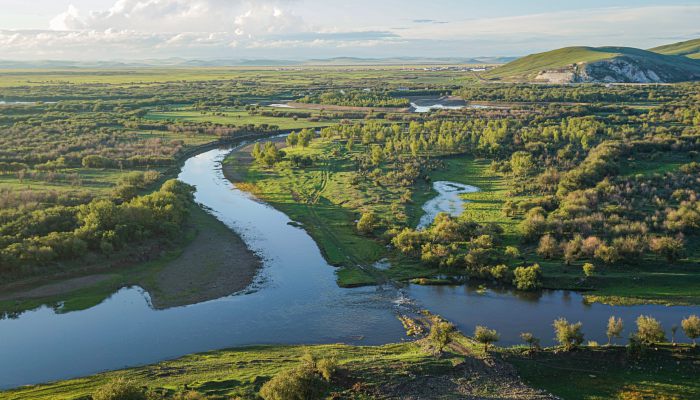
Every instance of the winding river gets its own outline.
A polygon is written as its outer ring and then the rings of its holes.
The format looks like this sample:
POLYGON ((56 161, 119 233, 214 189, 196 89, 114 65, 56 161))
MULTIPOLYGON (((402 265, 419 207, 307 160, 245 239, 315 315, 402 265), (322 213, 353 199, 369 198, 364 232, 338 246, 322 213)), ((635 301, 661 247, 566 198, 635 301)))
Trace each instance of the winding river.
MULTIPOLYGON (((376 344, 399 341, 405 338, 403 328, 395 316, 408 301, 446 317, 465 332, 471 332, 477 323, 500 330, 502 344, 518 343, 521 330, 531 331, 548 343, 552 342, 551 321, 560 316, 583 321, 587 339, 604 340, 604 324, 612 313, 625 319, 628 334, 635 318, 641 313, 654 315, 667 327, 691 313, 698 313, 698 307, 669 307, 649 305, 625 307, 586 305, 580 294, 563 291, 550 291, 534 294, 479 289, 469 286, 409 286, 403 289, 387 286, 341 289, 336 285, 334 269, 325 262, 316 244, 304 230, 291 225, 287 216, 237 189, 222 176, 221 161, 231 149, 216 149, 194 156, 185 163, 178 179, 196 186, 196 200, 242 237, 249 247, 263 258, 264 266, 253 289, 243 293, 199 304, 162 310, 150 308, 148 293, 136 287, 121 289, 99 305, 83 311, 59 313, 48 307, 42 307, 0 322, 0 389, 91 374, 101 371, 145 364, 196 352, 254 344, 331 343, 376 344)), ((431 207, 433 211, 458 212, 463 204, 455 199, 459 192, 476 188, 444 181, 433 204, 447 205, 431 207)))

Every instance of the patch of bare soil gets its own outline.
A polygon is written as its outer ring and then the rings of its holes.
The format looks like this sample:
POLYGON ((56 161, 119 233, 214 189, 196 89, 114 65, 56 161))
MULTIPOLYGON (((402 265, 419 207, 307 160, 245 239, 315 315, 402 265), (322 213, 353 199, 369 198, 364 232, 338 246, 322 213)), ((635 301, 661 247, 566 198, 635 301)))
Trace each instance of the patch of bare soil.
POLYGON ((259 257, 249 249, 240 237, 213 217, 207 216, 196 237, 185 249, 180 257, 170 262, 151 279, 155 283, 145 283, 141 284, 150 294, 153 307, 159 309, 198 303, 227 296, 246 289, 254 280, 261 265, 259 257))
MULTIPOLYGON (((484 357, 470 356, 462 363, 454 367, 447 373, 434 374, 418 372, 407 378, 394 382, 389 382, 379 387, 376 394, 376 398, 409 400, 456 399, 524 400, 526 399, 553 400, 558 398, 544 391, 529 387, 522 380, 513 366, 497 357, 484 357)), ((462 353, 464 349, 453 345, 452 350, 462 353)))

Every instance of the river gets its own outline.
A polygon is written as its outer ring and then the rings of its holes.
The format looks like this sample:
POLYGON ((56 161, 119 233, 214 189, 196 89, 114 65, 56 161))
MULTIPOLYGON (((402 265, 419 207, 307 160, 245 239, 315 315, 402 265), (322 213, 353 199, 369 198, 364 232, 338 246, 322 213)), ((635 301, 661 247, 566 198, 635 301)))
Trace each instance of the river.
MULTIPOLYGON (((304 230, 291 225, 287 216, 234 187, 223 175, 220 162, 231 149, 216 149, 191 157, 183 167, 178 179, 196 186, 195 199, 242 237, 249 247, 263 258, 263 268, 253 289, 248 292, 194 305, 161 310, 150 307, 148 294, 136 287, 121 289, 99 305, 86 310, 64 313, 45 307, 23 313, 16 318, 0 321, 0 387, 4 388, 86 375, 102 371, 150 363, 191 353, 243 345, 262 344, 329 343, 377 344, 400 341, 405 338, 403 328, 395 316, 406 303, 406 294, 418 306, 444 316, 468 334, 478 323, 500 330, 502 344, 518 344, 520 331, 531 331, 542 338, 545 345, 552 342, 552 320, 561 316, 583 323, 587 339, 604 340, 604 325, 611 314, 625 318, 627 336, 638 314, 650 314, 660 319, 667 327, 692 313, 698 313, 698 307, 667 307, 651 305, 620 307, 585 304, 580 294, 564 291, 549 291, 523 294, 504 290, 479 290, 470 286, 410 286, 399 290, 390 285, 341 290, 336 284, 334 269, 325 262, 316 244, 304 230)), ((434 204, 443 204, 456 210, 463 205, 454 201, 455 191, 477 189, 444 181, 438 196, 452 196, 452 200, 434 199, 434 204)))

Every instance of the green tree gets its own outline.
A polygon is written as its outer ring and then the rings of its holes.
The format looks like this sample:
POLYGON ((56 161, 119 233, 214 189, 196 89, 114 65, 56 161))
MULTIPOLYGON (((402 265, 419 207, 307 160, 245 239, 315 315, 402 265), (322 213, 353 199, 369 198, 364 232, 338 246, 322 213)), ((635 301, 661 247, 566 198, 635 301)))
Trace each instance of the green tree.
POLYGON ((692 315, 682 320, 681 325, 684 332, 688 338, 692 339, 694 347, 696 345, 696 341, 699 336, 700 338, 700 318, 696 315, 692 315))
POLYGON ((564 318, 560 318, 555 320, 553 324, 556 340, 564 347, 567 352, 583 343, 584 337, 582 330, 582 322, 570 323, 564 318))
POLYGON ((484 350, 488 352, 488 346, 493 343, 497 342, 501 338, 497 331, 483 326, 476 326, 474 333, 474 339, 480 343, 484 344, 484 350))
POLYGON ((378 222, 376 214, 370 211, 368 212, 364 212, 361 216, 357 223, 357 230, 361 233, 365 234, 369 234, 375 230, 378 222))
POLYGON ((528 332, 524 332, 520 334, 521 339, 529 346, 531 350, 539 349, 540 347, 540 339, 534 336, 532 333, 528 332))
POLYGON ((623 320, 620 318, 616 318, 615 316, 611 316, 608 321, 606 335, 608 338, 608 344, 609 346, 614 338, 620 338, 624 327, 623 320))
POLYGON ((651 345, 665 340, 665 333, 659 321, 650 316, 641 315, 636 319, 637 328, 636 337, 642 344, 651 345))
POLYGON ((529 175, 535 170, 535 164, 532 155, 529 153, 521 151, 517 151, 511 155, 510 166, 511 166, 511 170, 515 176, 520 177, 524 177, 529 175))
POLYGON ((518 267, 514 270, 514 276, 513 283, 518 290, 529 291, 536 290, 541 287, 541 270, 539 264, 534 264, 534 265, 527 267, 522 266, 518 267))
POLYGON ((441 353, 444 349, 452 340, 452 333, 454 330, 454 325, 437 317, 434 317, 431 324, 430 331, 427 337, 430 342, 434 347, 437 353, 441 353))

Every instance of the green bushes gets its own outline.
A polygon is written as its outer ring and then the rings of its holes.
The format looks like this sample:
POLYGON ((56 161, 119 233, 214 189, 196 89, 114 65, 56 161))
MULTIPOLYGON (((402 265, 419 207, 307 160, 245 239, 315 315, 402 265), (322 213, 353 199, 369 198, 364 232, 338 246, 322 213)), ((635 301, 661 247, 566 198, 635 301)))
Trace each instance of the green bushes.
POLYGON ((526 267, 517 267, 514 271, 513 285, 519 290, 527 291, 538 290, 541 286, 541 278, 542 274, 539 264, 526 267))
POLYGON ((73 207, 59 206, 22 215, 17 218, 0 219, 0 256, 5 266, 16 267, 31 265, 44 265, 53 261, 76 259, 84 255, 87 249, 107 253, 120 249, 131 243, 155 237, 174 237, 187 217, 189 208, 193 202, 193 188, 177 180, 171 180, 164 183, 160 190, 151 194, 135 198, 119 205, 109 200, 94 200, 87 204, 73 207))
POLYGON ((266 400, 310 400, 323 398, 323 396, 329 387, 329 383, 337 371, 337 363, 334 359, 328 358, 318 360, 308 352, 302 358, 300 365, 289 370, 279 373, 263 385, 259 393, 262 398, 266 400))
POLYGON ((130 382, 123 378, 118 378, 106 384, 96 391, 92 396, 92 400, 149 400, 143 389, 130 382))

